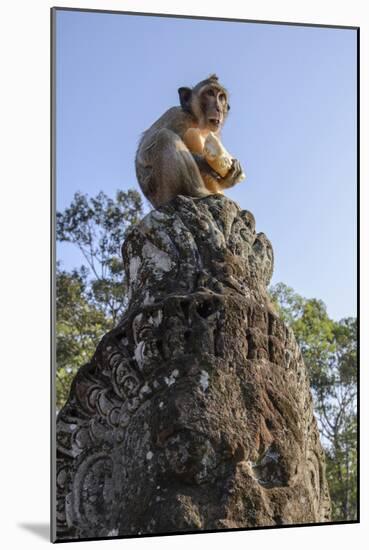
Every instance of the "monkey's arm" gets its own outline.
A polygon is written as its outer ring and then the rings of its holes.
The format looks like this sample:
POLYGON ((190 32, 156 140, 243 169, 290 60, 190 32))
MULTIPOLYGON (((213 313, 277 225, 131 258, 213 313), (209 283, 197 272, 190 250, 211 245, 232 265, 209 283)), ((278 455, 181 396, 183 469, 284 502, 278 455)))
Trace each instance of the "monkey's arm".
POLYGON ((240 163, 237 159, 232 159, 232 165, 227 175, 223 178, 219 176, 218 185, 220 189, 226 189, 232 187, 238 183, 245 177, 240 163))
POLYGON ((196 153, 191 153, 199 169, 204 182, 207 188, 214 193, 220 192, 224 189, 227 189, 232 187, 244 179, 244 173, 240 163, 237 159, 232 159, 232 165, 227 175, 223 178, 211 167, 203 156, 196 153))

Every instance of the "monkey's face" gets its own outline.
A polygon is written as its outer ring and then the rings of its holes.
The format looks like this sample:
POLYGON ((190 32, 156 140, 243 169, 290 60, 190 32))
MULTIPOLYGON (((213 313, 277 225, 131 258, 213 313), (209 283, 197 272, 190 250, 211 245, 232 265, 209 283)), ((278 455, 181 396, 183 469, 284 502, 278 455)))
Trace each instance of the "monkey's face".
POLYGON ((183 110, 190 113, 196 118, 198 125, 201 130, 206 130, 218 133, 224 123, 230 108, 228 101, 228 92, 214 79, 210 79, 200 83, 192 89, 185 87, 179 89, 180 102, 183 110))
POLYGON ((201 90, 200 91, 199 96, 200 116, 198 117, 200 128, 209 130, 213 132, 218 132, 224 123, 229 109, 227 93, 224 89, 218 86, 210 85, 201 90))

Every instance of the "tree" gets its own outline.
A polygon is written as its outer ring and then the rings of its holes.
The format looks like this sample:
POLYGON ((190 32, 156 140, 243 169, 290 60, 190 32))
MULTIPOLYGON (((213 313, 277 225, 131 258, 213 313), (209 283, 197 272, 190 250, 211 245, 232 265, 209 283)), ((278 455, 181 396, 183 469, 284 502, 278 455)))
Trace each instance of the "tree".
POLYGON ((304 298, 282 283, 270 288, 270 295, 280 315, 292 329, 300 346, 308 371, 313 394, 316 414, 327 458, 327 475, 331 495, 334 520, 345 520, 356 519, 357 509, 357 417, 356 409, 357 399, 357 324, 355 318, 347 318, 337 322, 329 318, 324 303, 320 300, 304 298))
POLYGON ((57 406, 60 410, 68 396, 70 385, 79 367, 90 360, 101 337, 118 323, 127 303, 126 288, 120 249, 129 227, 137 222, 142 212, 142 205, 140 196, 136 191, 130 190, 128 192, 118 191, 114 201, 102 192, 93 197, 76 193, 70 206, 62 212, 57 212, 57 241, 73 243, 81 252, 85 261, 81 265, 69 272, 61 269, 60 263, 57 264, 56 283, 56 346, 57 370, 56 374, 57 406))
POLYGON ((82 254, 85 262, 85 272, 86 293, 89 303, 102 311, 107 318, 115 325, 126 306, 126 290, 120 249, 130 226, 138 221, 142 213, 142 202, 139 193, 133 189, 126 192, 118 191, 114 200, 108 197, 105 193, 101 192, 95 197, 89 198, 87 194, 76 193, 70 206, 62 212, 58 212, 56 217, 57 227, 57 240, 61 242, 68 242, 76 245, 82 254))
POLYGON ((103 312, 90 304, 86 295, 86 275, 82 268, 79 272, 75 270, 71 273, 61 270, 58 264, 56 278, 56 338, 57 360, 56 380, 57 408, 60 409, 68 396, 70 385, 79 367, 88 362, 101 336, 111 328, 110 320, 106 318, 103 312))
POLYGON ((336 347, 330 361, 331 383, 320 391, 325 392, 325 400, 320 395, 322 431, 330 443, 327 454, 328 469, 327 467, 333 504, 333 513, 335 518, 356 519, 357 495, 357 381, 356 351, 357 329, 356 319, 348 318, 336 323, 335 330, 335 339, 336 347))

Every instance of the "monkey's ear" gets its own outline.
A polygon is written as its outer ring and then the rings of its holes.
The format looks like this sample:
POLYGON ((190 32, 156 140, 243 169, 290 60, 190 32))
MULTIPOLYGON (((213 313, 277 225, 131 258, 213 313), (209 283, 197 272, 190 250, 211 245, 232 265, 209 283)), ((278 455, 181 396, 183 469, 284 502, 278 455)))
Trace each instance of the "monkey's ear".
POLYGON ((192 92, 191 88, 185 87, 180 87, 178 90, 179 95, 180 103, 181 106, 184 111, 189 111, 190 109, 190 102, 192 94, 192 92))

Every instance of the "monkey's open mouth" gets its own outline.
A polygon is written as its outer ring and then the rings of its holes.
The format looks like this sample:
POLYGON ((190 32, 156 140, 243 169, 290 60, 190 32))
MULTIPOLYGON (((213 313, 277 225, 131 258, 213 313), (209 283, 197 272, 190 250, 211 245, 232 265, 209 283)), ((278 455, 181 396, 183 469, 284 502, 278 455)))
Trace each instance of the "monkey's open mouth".
POLYGON ((220 119, 216 118, 209 118, 209 122, 215 126, 219 126, 220 124, 220 119))

